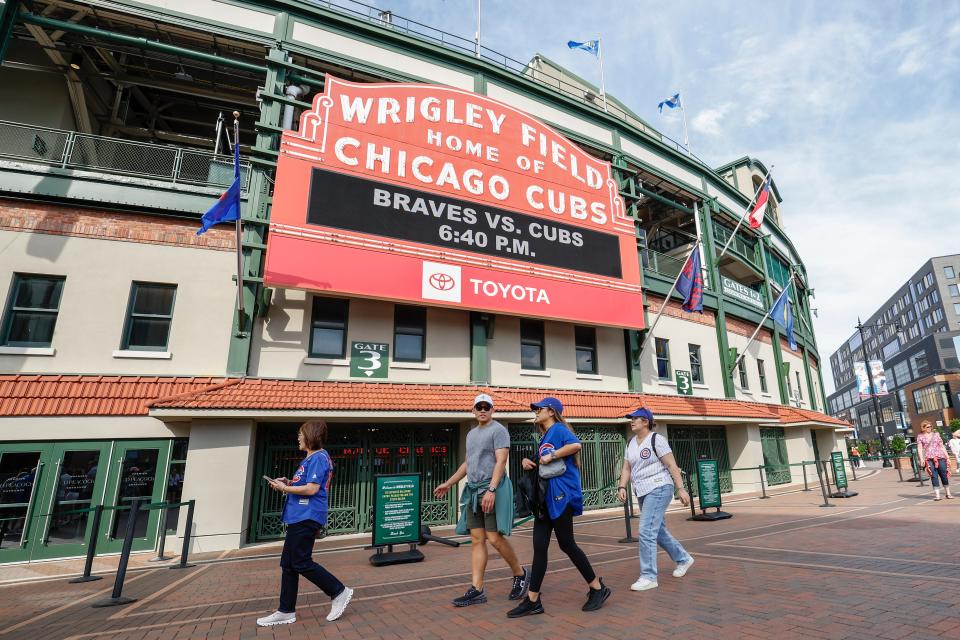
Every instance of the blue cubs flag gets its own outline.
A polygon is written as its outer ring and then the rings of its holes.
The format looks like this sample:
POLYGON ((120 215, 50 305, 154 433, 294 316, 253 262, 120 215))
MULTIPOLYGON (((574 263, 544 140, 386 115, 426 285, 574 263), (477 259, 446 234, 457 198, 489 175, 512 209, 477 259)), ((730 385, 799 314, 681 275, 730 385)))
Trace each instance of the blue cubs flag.
POLYGON ((703 280, 700 256, 699 245, 695 245, 693 250, 684 265, 677 283, 677 291, 683 295, 684 299, 682 309, 688 312, 698 312, 703 313, 703 280))
POLYGON ((233 183, 222 195, 219 199, 201 218, 201 227, 195 235, 200 235, 216 224, 223 222, 232 222, 238 220, 240 216, 240 170, 239 143, 234 143, 234 161, 235 177, 233 183))
POLYGON ((673 95, 673 96, 662 101, 658 105, 659 111, 662 113, 664 106, 671 108, 676 108, 680 106, 680 94, 678 93, 673 95))
POLYGON ((593 40, 585 42, 577 42, 572 40, 567 42, 569 49, 581 49, 596 56, 599 54, 599 40, 593 40))
POLYGON ((794 325, 792 313, 792 306, 789 300, 789 295, 790 283, 788 283, 774 305, 771 311, 771 316, 776 323, 785 329, 786 336, 791 350, 797 351, 797 344, 794 335, 794 325))

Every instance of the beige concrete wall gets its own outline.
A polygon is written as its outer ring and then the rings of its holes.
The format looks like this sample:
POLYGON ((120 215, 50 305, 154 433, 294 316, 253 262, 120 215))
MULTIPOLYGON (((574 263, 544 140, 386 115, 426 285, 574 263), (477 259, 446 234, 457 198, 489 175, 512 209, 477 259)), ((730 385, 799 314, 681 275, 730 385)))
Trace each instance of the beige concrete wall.
MULTIPOLYGON (((250 420, 194 420, 191 426, 188 456, 184 477, 183 500, 196 500, 191 546, 191 552, 204 552, 238 548, 246 542, 252 491, 251 478, 255 444, 255 423, 250 420)), ((186 518, 180 518, 178 537, 183 537, 186 518)))
POLYGON ((147 374, 170 375, 220 375, 224 373, 230 337, 231 317, 236 290, 231 278, 235 271, 235 254, 231 252, 31 233, 0 231, 0 245, 6 249, 0 254, 0 300, 7 301, 14 272, 66 276, 52 342, 53 356, 0 354, 0 372, 147 374), (132 281, 177 284, 177 289, 168 346, 169 359, 143 359, 152 352, 126 352, 136 358, 115 357, 114 351, 120 350, 132 281))
POLYGON ((701 348, 701 356, 704 378, 704 384, 694 384, 694 396, 716 398, 723 398, 724 394, 720 356, 717 346, 717 335, 714 327, 664 315, 657 326, 655 337, 669 340, 671 373, 670 380, 659 380, 657 376, 655 338, 651 337, 645 348, 641 360, 641 380, 643 392, 672 395, 676 393, 675 370, 691 370, 689 358, 689 344, 698 344, 701 348))
MULTIPOLYGON (((808 427, 785 428, 785 439, 789 464, 793 464, 814 460, 811 434, 808 427)), ((790 466, 791 482, 798 483, 803 483, 803 468, 799 466, 790 466)), ((815 477, 815 470, 812 466, 808 466, 808 479, 811 474, 815 477)))
POLYGON ((628 389, 623 330, 603 327, 596 327, 598 375, 579 374, 576 369, 574 325, 568 323, 545 321, 545 371, 522 370, 520 364, 520 318, 505 316, 496 316, 494 336, 489 342, 488 347, 490 361, 491 383, 500 386, 545 387, 587 390, 624 391, 628 389))
MULTIPOLYGON (((731 469, 754 467, 763 463, 763 459, 759 427, 754 425, 744 425, 731 425, 726 427, 729 458, 731 469)), ((731 471, 731 476, 733 487, 733 493, 746 493, 760 490, 759 473, 753 470, 731 471)))
MULTIPOLYGON (((778 373, 772 345, 756 339, 746 350, 744 362, 748 385, 746 389, 741 386, 738 371, 734 370, 733 377, 736 399, 755 402, 779 404, 779 395, 777 379, 778 373), (767 391, 763 392, 761 388, 759 371, 757 363, 758 358, 764 360, 767 386, 767 391)), ((728 342, 730 347, 738 350, 742 354, 750 338, 739 334, 728 332, 728 342)))
POLYGON ((292 377, 311 380, 350 380, 349 353, 351 342, 360 341, 390 344, 391 360, 386 381, 393 382, 466 384, 470 381, 469 312, 436 307, 427 307, 426 346, 426 359, 424 363, 393 363, 394 304, 377 300, 350 298, 347 334, 347 353, 344 359, 316 359, 308 357, 313 293, 290 289, 279 289, 274 292, 271 306, 265 319, 257 323, 251 356, 250 375, 265 377, 292 377))
MULTIPOLYGON (((802 394, 800 401, 800 407, 806 409, 811 409, 810 398, 810 389, 807 380, 801 351, 794 352, 787 348, 783 348, 782 353, 783 361, 790 364, 789 378, 790 382, 787 389, 791 389, 795 395, 798 389, 797 373, 799 373, 800 390, 802 394)), ((798 406, 793 396, 790 402, 791 406, 798 406)))
POLYGON ((166 423, 151 417, 129 417, 107 416, 83 417, 73 416, 45 417, 6 417, 0 420, 0 442, 133 439, 165 439, 189 436, 189 423, 166 423))

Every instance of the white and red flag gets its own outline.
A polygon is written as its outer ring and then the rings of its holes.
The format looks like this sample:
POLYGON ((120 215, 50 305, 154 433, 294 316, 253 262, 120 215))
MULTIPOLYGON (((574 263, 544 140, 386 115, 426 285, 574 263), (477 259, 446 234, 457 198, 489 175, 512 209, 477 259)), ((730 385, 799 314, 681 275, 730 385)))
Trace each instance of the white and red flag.
POLYGON ((755 205, 747 216, 747 220, 750 227, 754 229, 759 229, 762 225, 767 204, 769 199, 770 191, 770 183, 771 179, 769 174, 759 189, 756 199, 755 205))

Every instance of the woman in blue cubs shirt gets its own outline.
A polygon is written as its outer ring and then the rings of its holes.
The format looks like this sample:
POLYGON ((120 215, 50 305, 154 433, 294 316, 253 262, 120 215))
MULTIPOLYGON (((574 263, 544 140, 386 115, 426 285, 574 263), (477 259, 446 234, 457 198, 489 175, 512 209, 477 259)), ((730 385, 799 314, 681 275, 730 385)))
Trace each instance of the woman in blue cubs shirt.
POLYGON ((534 460, 524 458, 521 465, 525 471, 535 470, 539 466, 561 458, 567 467, 563 474, 546 480, 546 494, 543 498, 546 504, 546 517, 534 519, 533 536, 534 553, 531 579, 527 597, 506 615, 512 618, 545 613, 540 596, 540 590, 546 571, 551 533, 555 533, 559 548, 566 553, 590 587, 587 602, 582 606, 583 611, 597 611, 612 592, 596 576, 585 554, 578 546, 574 538, 573 517, 583 514, 583 496, 577 456, 581 449, 581 443, 562 419, 563 404, 556 398, 548 397, 530 406, 535 412, 534 420, 541 436, 534 460))
POLYGON ((316 534, 327 521, 328 503, 328 492, 332 476, 333 465, 329 455, 323 448, 327 438, 328 426, 323 420, 313 420, 300 425, 298 439, 299 448, 307 454, 292 479, 278 478, 270 481, 271 488, 286 494, 281 518, 287 527, 280 564, 282 572, 279 609, 271 615, 257 620, 258 626, 270 626, 296 622, 295 611, 300 574, 311 581, 333 600, 326 620, 334 621, 342 615, 353 594, 353 590, 345 586, 334 576, 311 559, 316 534))

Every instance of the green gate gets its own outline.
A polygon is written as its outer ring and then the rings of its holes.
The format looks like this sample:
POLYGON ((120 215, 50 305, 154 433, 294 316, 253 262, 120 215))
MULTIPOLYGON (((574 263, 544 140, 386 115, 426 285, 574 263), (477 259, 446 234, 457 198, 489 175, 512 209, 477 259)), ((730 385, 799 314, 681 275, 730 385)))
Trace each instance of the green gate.
MULTIPOLYGON (((596 509, 619 505, 616 494, 616 484, 622 468, 625 443, 621 427, 579 426, 574 427, 575 435, 581 440, 582 448, 580 456, 581 470, 581 479, 584 495, 584 509, 596 509)), ((509 468, 510 477, 515 481, 522 473, 521 462, 523 458, 532 456, 539 438, 534 424, 510 425, 511 449, 509 468)))
MULTIPOLYGON (((433 498, 433 490, 456 470, 456 452, 457 428, 426 425, 396 425, 382 426, 331 424, 327 447, 335 466, 329 496, 328 532, 333 533, 351 533, 371 530, 373 521, 373 476, 382 473, 421 473, 421 511, 423 524, 430 525, 452 524, 456 518, 455 491, 440 501, 433 498)), ((281 517, 283 496, 269 489, 260 476, 291 477, 303 455, 296 446, 298 424, 260 424, 258 430, 250 536, 251 543, 283 537, 281 517)))
POLYGON ((695 497, 698 493, 698 479, 696 461, 700 459, 713 459, 717 461, 719 473, 721 494, 732 492, 732 481, 725 427, 702 427, 668 426, 668 440, 678 466, 689 476, 692 494, 695 497))
POLYGON ((791 479, 791 474, 785 439, 785 429, 780 427, 761 427, 760 432, 762 449, 764 461, 764 471, 768 485, 777 485, 789 483, 791 479))

